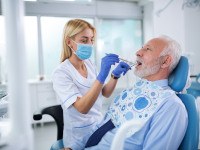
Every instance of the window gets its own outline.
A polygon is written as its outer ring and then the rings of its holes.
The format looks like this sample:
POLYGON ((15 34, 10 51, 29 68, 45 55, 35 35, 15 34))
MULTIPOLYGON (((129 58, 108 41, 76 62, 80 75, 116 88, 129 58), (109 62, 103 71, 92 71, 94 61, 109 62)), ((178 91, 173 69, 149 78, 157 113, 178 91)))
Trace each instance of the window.
MULTIPOLYGON (((31 79, 35 79, 38 75, 38 70, 39 66, 38 61, 38 47, 37 22, 37 17, 32 17, 26 16, 24 22, 25 41, 27 60, 28 78, 31 79)), ((2 16, 0 16, 0 33, 2 33, 2 36, 0 36, 0 82, 6 82, 7 80, 6 59, 6 51, 5 32, 5 28, 4 23, 5 25, 4 17, 2 16)))
MULTIPOLYGON (((27 52, 27 57, 28 75, 29 79, 39 79, 40 75, 44 75, 46 80, 51 79, 52 73, 53 71, 60 62, 60 56, 62 48, 62 39, 63 29, 65 24, 68 20, 73 19, 69 16, 76 18, 82 18, 89 22, 95 26, 97 30, 97 37, 95 45, 95 49, 92 54, 92 58, 99 71, 100 66, 101 58, 105 56, 105 53, 115 53, 120 55, 120 57, 130 60, 133 58, 136 51, 142 44, 142 30, 141 26, 142 22, 141 11, 140 7, 135 5, 128 2, 113 2, 113 4, 117 4, 111 7, 111 5, 107 5, 104 1, 98 3, 94 3, 93 4, 94 0, 74 0, 75 3, 72 2, 68 3, 69 0, 25 0, 26 14, 31 15, 25 17, 25 23, 24 27, 25 35, 25 44, 27 52), (110 9, 115 11, 115 7, 119 7, 120 9, 124 8, 128 10, 120 14, 112 12, 107 15, 106 10, 110 9), (125 18, 137 18, 140 20, 130 19, 122 19, 125 18), (57 1, 64 1, 61 3, 53 3, 57 1), (116 18, 114 19, 102 19, 104 18, 116 18), (92 2, 92 5, 88 5, 89 2, 92 2), (41 9, 45 6, 48 9, 41 9), (50 8, 54 8, 55 5, 55 11, 50 8), (28 1, 36 1, 34 2, 26 2, 28 1), (82 6, 82 2, 86 4, 82 6), (43 16, 46 14, 49 16, 43 16), (45 1, 48 3, 43 3, 45 1)), ((4 82, 7 80, 6 61, 5 38, 4 34, 0 37, 0 82, 4 82)), ((0 20, 0 33, 3 33, 5 30, 3 17, 1 15, 0 20)), ((111 4, 112 2, 108 2, 111 4)))
POLYGON ((38 78, 39 71, 38 52, 38 34, 37 21, 37 17, 31 16, 26 16, 25 19, 24 26, 25 26, 24 30, 25 34, 25 44, 26 48, 27 62, 28 78, 30 79, 34 79, 38 78))
MULTIPOLYGON (((141 20, 130 20, 126 19, 124 20, 100 19, 97 24, 98 31, 97 36, 97 50, 96 54, 98 57, 96 58, 97 62, 97 66, 100 67, 101 59, 101 58, 105 56, 105 53, 113 53, 117 54, 122 58, 132 61, 134 60, 135 54, 137 50, 141 47, 142 43, 142 29, 141 20)), ((127 78, 123 80, 118 80, 123 83, 117 85, 126 86, 127 88, 127 85, 122 85, 125 83, 131 83, 129 82, 133 77, 132 73, 131 75, 130 73, 130 78, 127 77, 127 78)))
POLYGON ((62 35, 63 29, 65 24, 69 19, 57 17, 41 17, 41 23, 42 41, 43 55, 44 69, 44 73, 46 78, 51 78, 52 71, 53 71, 56 66, 60 63, 60 55, 62 47, 62 35))
POLYGON ((5 44, 5 32, 4 17, 2 16, 0 16, 0 34, 1 32, 0 41, 0 83, 4 82, 6 79, 6 54, 5 47, 6 49, 5 44))
POLYGON ((103 19, 98 21, 98 32, 97 37, 98 35, 97 42, 98 40, 97 49, 97 55, 101 57, 100 58, 104 56, 106 52, 107 53, 114 53, 118 54, 122 57, 131 60, 135 53, 138 48, 141 47, 142 43, 141 22, 140 20, 107 20, 103 19))
MULTIPOLYGON (((41 48, 43 58, 42 59, 43 63, 39 63, 39 57, 40 53, 38 51, 38 37, 37 16, 25 16, 25 42, 27 53, 27 61, 28 70, 29 74, 28 75, 29 79, 38 79, 39 73, 39 67, 43 64, 42 68, 46 78, 44 79, 51 79, 52 72, 60 62, 60 56, 62 48, 62 37, 64 25, 68 21, 73 18, 59 17, 41 17, 41 34, 42 50, 41 48)), ((101 58, 105 56, 105 53, 115 53, 128 60, 132 60, 134 56, 137 49, 142 46, 141 20, 127 20, 129 19, 122 20, 102 19, 98 19, 96 24, 97 32, 96 49, 92 55, 92 59, 97 65, 98 69, 100 68, 101 58)), ((5 42, 5 38, 4 34, 1 35, 4 35, 0 37, 0 81, 6 81, 6 72, 5 42)), ((0 20, 0 32, 4 33, 5 30, 3 17, 1 15, 0 20)), ((84 18, 87 21, 94 25, 94 19, 84 18)))

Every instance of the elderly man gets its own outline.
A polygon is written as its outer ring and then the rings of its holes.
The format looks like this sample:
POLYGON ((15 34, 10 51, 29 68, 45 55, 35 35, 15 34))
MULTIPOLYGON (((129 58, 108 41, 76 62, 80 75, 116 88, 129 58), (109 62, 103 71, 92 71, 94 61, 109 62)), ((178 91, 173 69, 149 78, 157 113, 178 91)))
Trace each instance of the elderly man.
POLYGON ((137 60, 137 64, 134 70, 135 75, 141 78, 139 81, 134 84, 132 89, 124 90, 115 99, 111 105, 105 117, 105 124, 98 129, 90 138, 87 144, 86 143, 87 150, 109 150, 114 136, 117 130, 122 124, 128 120, 134 119, 141 122, 141 127, 129 131, 126 139, 124 143, 124 150, 166 150, 174 150, 178 149, 186 131, 188 120, 187 112, 184 105, 174 92, 168 85, 168 77, 179 61, 181 54, 181 49, 178 43, 172 39, 166 36, 159 36, 161 37, 154 38, 147 42, 141 49, 136 52, 137 60))

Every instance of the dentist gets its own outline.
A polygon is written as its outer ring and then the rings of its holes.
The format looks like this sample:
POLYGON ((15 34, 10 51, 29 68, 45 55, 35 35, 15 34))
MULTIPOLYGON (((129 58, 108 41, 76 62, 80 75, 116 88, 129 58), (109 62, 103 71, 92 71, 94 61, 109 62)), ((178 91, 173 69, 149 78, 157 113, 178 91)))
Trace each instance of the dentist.
POLYGON ((94 27, 86 21, 79 19, 75 19, 70 21, 64 26, 63 41, 63 49, 61 55, 61 64, 57 67, 53 73, 53 87, 56 94, 58 100, 61 104, 63 110, 64 122, 63 140, 64 144, 65 150, 80 150, 84 149, 86 143, 91 134, 99 127, 102 120, 103 116, 101 112, 102 104, 102 96, 109 97, 112 93, 117 83, 117 79, 123 74, 124 75, 131 67, 124 62, 119 62, 118 55, 114 54, 107 54, 101 61, 101 66, 99 74, 94 65, 90 59, 93 49, 93 45, 95 40, 96 31, 94 27), (113 71, 110 79, 106 85, 104 83, 110 71, 112 65, 116 63, 120 63, 113 71))

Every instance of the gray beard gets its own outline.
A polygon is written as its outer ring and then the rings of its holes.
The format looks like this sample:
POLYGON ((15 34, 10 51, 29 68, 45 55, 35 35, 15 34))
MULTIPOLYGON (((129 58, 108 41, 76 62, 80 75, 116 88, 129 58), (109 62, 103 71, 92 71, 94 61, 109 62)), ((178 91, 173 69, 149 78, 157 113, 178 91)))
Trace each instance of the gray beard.
POLYGON ((135 68, 134 73, 134 74, 139 77, 142 78, 152 75, 158 72, 160 68, 160 64, 158 63, 156 65, 149 67, 150 66, 146 66, 144 69, 140 70, 136 70, 135 68))

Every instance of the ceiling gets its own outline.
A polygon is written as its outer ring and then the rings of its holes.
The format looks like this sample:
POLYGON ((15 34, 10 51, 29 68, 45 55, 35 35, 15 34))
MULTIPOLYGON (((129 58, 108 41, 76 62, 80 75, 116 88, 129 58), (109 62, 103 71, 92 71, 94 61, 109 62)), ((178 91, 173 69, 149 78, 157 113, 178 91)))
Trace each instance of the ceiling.
POLYGON ((110 1, 123 2, 132 2, 140 4, 138 5, 143 5, 151 1, 154 1, 152 0, 95 0, 98 1, 110 1))
POLYGON ((122 1, 127 2, 137 2, 141 0, 103 0, 106 1, 117 1, 124 2, 122 1))

